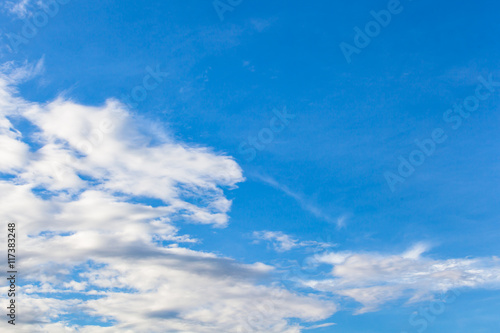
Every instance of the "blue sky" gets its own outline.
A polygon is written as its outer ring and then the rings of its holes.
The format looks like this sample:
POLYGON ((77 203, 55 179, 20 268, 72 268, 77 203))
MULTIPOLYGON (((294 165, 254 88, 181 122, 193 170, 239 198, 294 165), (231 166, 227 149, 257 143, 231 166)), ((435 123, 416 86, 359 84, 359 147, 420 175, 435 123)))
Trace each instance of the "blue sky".
POLYGON ((26 225, 19 245, 25 253, 26 299, 33 314, 24 324, 28 329, 106 332, 105 326, 113 325, 110 331, 165 332, 233 332, 244 326, 250 332, 491 332, 499 331, 500 284, 499 235, 498 174, 500 83, 497 2, 359 1, 354 2, 242 1, 59 1, 53 15, 42 14, 51 1, 9 0, 2 3, 0 27, 2 146, 2 217, 26 225), (127 262, 139 248, 144 252, 144 270, 151 273, 152 290, 140 283, 127 262), (219 293, 200 293, 203 299, 189 304, 189 285, 210 286, 220 280, 219 293), (446 306, 433 320, 410 316, 430 304, 446 306), (153 304, 133 315, 118 306, 122 301, 153 304), (250 304, 253 298, 273 305, 267 316, 250 304), (68 252, 53 261, 42 256, 66 245, 68 252), (438 301, 443 294, 460 290, 454 302, 438 301), (345 57, 341 44, 346 43, 358 51, 345 57), (391 22, 375 23, 374 11, 379 18, 389 13, 391 22), (45 19, 31 36, 26 34, 30 25, 45 19), (116 243, 121 255, 113 254, 109 244, 116 243), (64 168, 62 178, 50 165, 64 168), (272 294, 275 290, 286 290, 285 297, 272 294), (380 31, 365 31, 370 24, 380 31), (32 264, 42 259, 39 271, 32 264))

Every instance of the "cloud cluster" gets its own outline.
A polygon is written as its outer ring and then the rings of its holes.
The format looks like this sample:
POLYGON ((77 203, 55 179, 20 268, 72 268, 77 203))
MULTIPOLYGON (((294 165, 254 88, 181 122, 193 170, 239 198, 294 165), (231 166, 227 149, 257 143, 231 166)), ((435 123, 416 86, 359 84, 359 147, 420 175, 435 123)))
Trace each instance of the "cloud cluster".
MULTIPOLYGON (((241 169, 232 158, 203 147, 190 146, 176 141, 166 132, 155 130, 144 120, 134 116, 117 100, 108 100, 105 105, 97 107, 84 106, 63 98, 44 104, 29 102, 17 96, 13 85, 32 75, 36 68, 21 68, 4 67, 0 81, 0 220, 16 222, 18 228, 19 266, 23 276, 22 292, 18 299, 22 315, 21 330, 32 332, 246 332, 256 327, 248 316, 254 305, 272 300, 273 312, 258 322, 259 331, 300 333, 301 325, 290 322, 289 317, 311 322, 324 319, 335 312, 335 305, 314 296, 297 294, 263 283, 273 268, 262 263, 242 264, 231 259, 182 247, 184 243, 197 242, 195 238, 179 233, 181 223, 197 223, 220 227, 227 226, 231 202, 223 193, 243 180, 241 169)), ((6 295, 4 285, 0 294, 6 295)))
POLYGON ((361 313, 378 310, 379 306, 387 302, 407 297, 409 303, 431 299, 433 295, 457 288, 500 288, 500 259, 496 257, 489 258, 436 260, 422 255, 428 250, 424 244, 418 244, 401 254, 393 255, 374 253, 333 252, 313 256, 310 260, 317 264, 332 265, 331 278, 320 280, 305 280, 301 283, 317 290, 351 298, 364 305, 357 313, 361 313))
MULTIPOLYGON (((181 332, 185 333, 246 332, 295 333, 310 329, 329 326, 334 323, 313 324, 332 316, 339 306, 331 300, 346 297, 363 304, 358 313, 377 310, 383 303, 406 298, 409 303, 429 299, 432 295, 456 288, 500 288, 500 261, 497 257, 469 259, 435 259, 424 255, 428 247, 420 244, 401 254, 326 252, 312 256, 301 269, 319 268, 321 279, 316 275, 298 273, 286 279, 311 288, 315 293, 300 293, 269 282, 275 268, 262 263, 245 264, 212 253, 190 250, 186 244, 200 241, 191 235, 181 233, 183 223, 196 223, 218 228, 227 227, 231 202, 224 193, 244 180, 241 169, 232 158, 204 147, 183 144, 164 131, 133 114, 118 101, 110 99, 103 106, 85 106, 62 97, 45 104, 29 102, 18 96, 14 86, 41 71, 41 64, 19 68, 8 64, 0 67, 0 172, 0 220, 18 224, 19 267, 23 278, 18 298, 22 332, 181 332), (331 267, 330 275, 324 278, 324 264, 331 267)), ((331 244, 300 240, 278 231, 262 231, 252 234, 257 240, 269 242, 279 253, 302 247, 312 247, 325 251, 331 244)), ((0 295, 7 295, 5 281, 0 286, 0 295)), ((0 330, 5 329, 6 321, 0 321, 0 330)))

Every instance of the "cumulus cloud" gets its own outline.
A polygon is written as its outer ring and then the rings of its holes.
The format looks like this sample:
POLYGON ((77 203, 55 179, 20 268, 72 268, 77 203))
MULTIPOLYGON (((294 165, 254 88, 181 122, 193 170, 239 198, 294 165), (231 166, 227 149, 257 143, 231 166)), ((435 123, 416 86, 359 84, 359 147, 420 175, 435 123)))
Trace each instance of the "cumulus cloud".
POLYGON ((330 274, 332 278, 317 280, 305 280, 301 283, 317 290, 351 298, 364 305, 357 313, 373 311, 378 309, 380 305, 390 301, 405 298, 410 303, 432 298, 434 294, 441 293, 456 288, 493 288, 498 289, 500 285, 500 261, 497 257, 469 259, 454 259, 438 260, 423 256, 428 248, 425 244, 418 244, 403 253, 395 255, 390 255, 375 253, 331 252, 314 256, 311 260, 317 264, 325 264, 333 266, 330 274))
POLYGON ((326 318, 335 312, 335 305, 315 296, 298 294, 264 283, 274 268, 261 263, 243 264, 229 258, 182 247, 186 243, 198 242, 196 238, 180 233, 182 223, 199 223, 221 228, 227 226, 231 204, 224 192, 244 180, 241 169, 232 158, 205 147, 185 145, 165 133, 156 134, 146 121, 135 116, 118 101, 110 99, 100 107, 84 106, 62 97, 44 104, 30 102, 18 97, 13 85, 33 75, 36 67, 11 68, 0 77, 0 154, 0 220, 16 222, 18 227, 19 261, 23 276, 22 292, 18 299, 24 315, 21 329, 31 332, 195 332, 301 332, 301 326, 288 319, 293 318, 312 322, 326 318), (263 313, 259 307, 266 303, 268 311, 263 313), (71 322, 75 316, 80 319, 78 325, 71 322))

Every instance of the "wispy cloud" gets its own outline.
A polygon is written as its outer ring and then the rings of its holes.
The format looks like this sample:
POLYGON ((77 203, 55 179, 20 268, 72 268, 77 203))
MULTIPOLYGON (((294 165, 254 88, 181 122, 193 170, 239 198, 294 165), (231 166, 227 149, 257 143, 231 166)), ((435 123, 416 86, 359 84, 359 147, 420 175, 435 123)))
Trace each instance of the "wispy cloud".
POLYGON ((252 174, 252 176, 261 181, 265 183, 282 192, 288 196, 294 199, 302 208, 310 213, 317 218, 336 225, 339 229, 345 227, 348 216, 347 214, 343 215, 339 217, 335 218, 323 211, 323 209, 300 193, 293 191, 283 184, 281 184, 271 177, 257 173, 252 174))
POLYGON ((423 256, 428 249, 426 244, 420 243, 400 254, 393 255, 377 253, 333 252, 314 256, 311 261, 312 263, 332 265, 331 278, 320 280, 313 280, 303 281, 303 284, 318 290, 352 298, 364 306, 357 313, 375 311, 381 305, 392 300, 407 298, 409 303, 431 299, 434 294, 442 293, 455 288, 487 288, 500 289, 500 259, 496 257, 469 259, 453 259, 439 260, 423 256))
POLYGON ((257 231, 253 233, 253 237, 258 241, 266 241, 270 242, 272 246, 276 251, 281 252, 285 252, 291 250, 295 248, 306 247, 314 247, 327 248, 336 246, 336 244, 327 243, 315 241, 300 241, 296 239, 291 236, 279 231, 257 231))
POLYGON ((19 17, 20 18, 25 18, 29 13, 29 11, 32 5, 33 0, 20 0, 16 1, 7 1, 4 3, 4 7, 11 13, 19 17))
POLYGON ((325 324, 320 324, 307 327, 303 328, 307 330, 313 329, 329 327, 336 325, 336 323, 323 323, 325 324))

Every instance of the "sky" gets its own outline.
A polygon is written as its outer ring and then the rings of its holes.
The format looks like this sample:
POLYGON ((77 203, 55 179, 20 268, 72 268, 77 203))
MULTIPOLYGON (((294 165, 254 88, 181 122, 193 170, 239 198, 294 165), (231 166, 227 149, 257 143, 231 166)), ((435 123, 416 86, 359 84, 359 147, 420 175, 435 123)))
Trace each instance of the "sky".
MULTIPOLYGON (((6 241, 9 223, 15 223, 17 234, 17 315, 15 328, 3 313, 0 330, 25 332, 320 333, 498 332, 500 328, 500 259, 499 150, 500 60, 498 2, 483 0, 472 2, 410 0, 331 2, 220 0, 192 1, 84 0, 5 0, 0 3, 0 235, 6 241)), ((2 277, 0 300, 7 307, 9 285, 2 277)))

